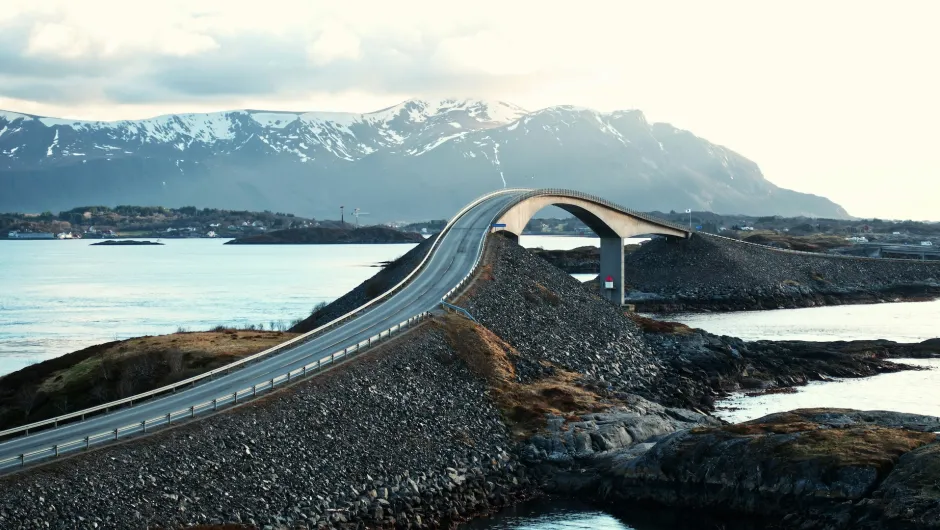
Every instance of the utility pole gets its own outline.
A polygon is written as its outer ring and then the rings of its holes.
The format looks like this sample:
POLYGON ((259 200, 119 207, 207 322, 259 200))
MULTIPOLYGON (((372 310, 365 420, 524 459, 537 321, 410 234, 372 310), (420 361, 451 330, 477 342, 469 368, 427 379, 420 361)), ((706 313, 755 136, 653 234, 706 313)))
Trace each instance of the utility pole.
POLYGON ((686 209, 686 213, 689 213, 689 227, 691 231, 692 225, 692 210, 690 209, 686 209))
POLYGON ((340 206, 341 214, 341 227, 343 227, 345 226, 344 219, 344 206, 342 205, 340 206))

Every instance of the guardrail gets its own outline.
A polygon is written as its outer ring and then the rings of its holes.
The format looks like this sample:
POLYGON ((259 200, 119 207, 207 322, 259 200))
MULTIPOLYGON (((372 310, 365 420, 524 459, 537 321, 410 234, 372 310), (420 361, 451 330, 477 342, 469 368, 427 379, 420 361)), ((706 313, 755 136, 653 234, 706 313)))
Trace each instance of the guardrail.
POLYGON ((187 408, 168 410, 163 414, 140 421, 38 449, 0 460, 0 471, 14 467, 23 467, 28 463, 60 456, 66 453, 89 448, 94 445, 117 440, 122 437, 138 433, 146 433, 148 429, 164 425, 171 425, 173 421, 193 418, 198 414, 218 410, 220 406, 242 402, 249 400, 264 391, 271 390, 280 385, 320 373, 332 366, 338 361, 345 361, 403 331, 428 318, 431 313, 423 312, 397 324, 350 347, 337 351, 312 362, 274 377, 260 384, 256 384, 236 391, 220 395, 213 399, 192 405, 187 408))
POLYGON ((394 294, 407 284, 426 264, 446 234, 463 215, 482 202, 492 197, 507 193, 517 193, 529 189, 509 188, 482 195, 457 212, 448 222, 438 235, 419 264, 403 280, 380 295, 355 309, 315 329, 268 349, 215 369, 178 382, 132 396, 26 425, 0 431, 0 440, 18 432, 27 435, 32 431, 48 426, 57 427, 61 423, 78 418, 84 422, 91 415, 127 404, 132 406, 135 401, 140 401, 160 395, 173 392, 184 387, 191 387, 202 380, 211 379, 220 374, 228 373, 234 369, 259 360, 263 358, 309 341, 315 335, 359 314, 363 311, 394 294))
POLYGON ((440 305, 445 309, 449 309, 464 316, 468 319, 474 322, 477 322, 475 318, 465 309, 461 307, 448 303, 445 301, 441 301, 440 305))
POLYGON ((817 258, 829 258, 846 260, 888 262, 896 262, 914 264, 922 264, 937 267, 935 260, 917 260, 898 258, 877 258, 865 256, 859 256, 830 253, 822 253, 797 250, 773 247, 761 244, 709 233, 702 233, 706 236, 729 241, 744 245, 748 245, 776 252, 816 257, 817 258))

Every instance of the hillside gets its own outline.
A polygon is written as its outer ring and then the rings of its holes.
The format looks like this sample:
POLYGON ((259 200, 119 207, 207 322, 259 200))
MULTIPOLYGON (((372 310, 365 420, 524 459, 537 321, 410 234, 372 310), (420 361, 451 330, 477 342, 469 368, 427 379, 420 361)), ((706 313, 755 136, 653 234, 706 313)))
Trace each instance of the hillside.
POLYGON ((354 202, 379 222, 447 217, 477 195, 501 187, 575 187, 640 210, 702 210, 737 213, 847 217, 846 211, 825 198, 781 189, 765 179, 757 165, 740 154, 665 123, 649 123, 639 110, 607 112, 561 105, 531 112, 503 102, 452 99, 436 101, 410 100, 389 108, 365 114, 316 112, 272 112, 244 110, 206 114, 180 114, 135 121, 103 122, 73 121, 0 111, 0 211, 38 211, 64 209, 80 202, 95 204, 159 204, 259 210, 289 210, 305 216, 334 217, 337 206, 354 202))

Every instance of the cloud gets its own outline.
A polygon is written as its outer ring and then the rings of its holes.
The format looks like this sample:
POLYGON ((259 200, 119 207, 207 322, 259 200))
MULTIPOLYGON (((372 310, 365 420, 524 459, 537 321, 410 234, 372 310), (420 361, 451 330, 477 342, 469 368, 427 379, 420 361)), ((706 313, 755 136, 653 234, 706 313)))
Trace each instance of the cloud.
POLYGON ((544 37, 557 25, 523 9, 485 0, 459 17, 444 16, 438 3, 416 0, 387 4, 357 1, 324 6, 297 0, 267 0, 263 10, 217 0, 186 2, 178 0, 144 4, 109 0, 27 2, 10 0, 13 4, 0 19, 0 66, 11 66, 0 70, 0 97, 28 99, 41 104, 105 100, 118 104, 154 104, 212 99, 222 101, 251 95, 263 100, 359 90, 382 94, 471 93, 477 95, 495 95, 508 88, 529 88, 550 80, 567 46, 562 39, 544 37), (529 32, 520 32, 516 21, 532 25, 529 32))

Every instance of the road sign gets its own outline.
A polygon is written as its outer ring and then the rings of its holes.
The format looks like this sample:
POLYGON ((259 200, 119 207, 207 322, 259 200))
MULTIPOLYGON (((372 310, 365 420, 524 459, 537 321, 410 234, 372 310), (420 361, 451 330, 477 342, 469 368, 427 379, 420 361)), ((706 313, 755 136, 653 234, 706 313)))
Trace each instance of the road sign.
POLYGON ((504 223, 494 223, 490 226, 492 227, 497 228, 505 228, 507 225, 504 223))
POLYGON ((604 285, 605 289, 613 289, 614 285, 612 276, 608 275, 605 280, 604 285))

